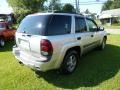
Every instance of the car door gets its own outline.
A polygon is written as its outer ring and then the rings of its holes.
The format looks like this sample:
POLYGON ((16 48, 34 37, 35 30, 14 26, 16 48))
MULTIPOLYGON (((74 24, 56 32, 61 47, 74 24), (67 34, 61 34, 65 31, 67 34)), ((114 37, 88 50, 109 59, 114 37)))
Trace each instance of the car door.
POLYGON ((92 38, 90 39, 92 39, 91 48, 93 48, 99 44, 101 40, 101 38, 102 34, 101 36, 99 29, 98 31, 98 27, 96 23, 91 19, 89 19, 87 18, 86 20, 89 32, 90 33, 92 38))
POLYGON ((84 17, 80 16, 75 16, 75 37, 77 44, 79 44, 81 46, 83 53, 84 53, 90 49, 91 44, 93 40, 92 39, 91 33, 89 33, 89 30, 88 32, 86 21, 84 17))

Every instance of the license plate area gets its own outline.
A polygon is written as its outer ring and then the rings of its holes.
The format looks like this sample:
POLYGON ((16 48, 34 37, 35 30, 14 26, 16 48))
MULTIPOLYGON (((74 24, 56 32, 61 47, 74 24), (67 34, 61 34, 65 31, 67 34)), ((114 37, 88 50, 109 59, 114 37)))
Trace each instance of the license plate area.
POLYGON ((19 39, 19 45, 21 49, 28 50, 30 49, 29 45, 29 41, 27 40, 19 39))

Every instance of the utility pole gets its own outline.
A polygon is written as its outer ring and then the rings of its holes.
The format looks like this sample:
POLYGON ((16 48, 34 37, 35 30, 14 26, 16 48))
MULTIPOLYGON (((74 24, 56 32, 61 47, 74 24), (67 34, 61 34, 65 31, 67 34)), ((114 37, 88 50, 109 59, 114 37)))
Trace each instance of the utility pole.
POLYGON ((78 1, 78 13, 80 13, 80 11, 79 0, 78 1))
POLYGON ((76 0, 76 13, 80 13, 80 12, 79 9, 80 11, 79 6, 79 0, 76 0))
POLYGON ((78 11, 78 1, 76 0, 76 14, 78 11))

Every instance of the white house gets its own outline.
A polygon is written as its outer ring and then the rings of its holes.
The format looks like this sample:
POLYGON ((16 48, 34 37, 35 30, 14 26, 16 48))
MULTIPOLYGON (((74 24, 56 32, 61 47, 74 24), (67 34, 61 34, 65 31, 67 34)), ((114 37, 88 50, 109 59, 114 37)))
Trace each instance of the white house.
POLYGON ((101 19, 102 24, 106 24, 110 25, 116 22, 120 22, 116 19, 119 17, 120 17, 120 8, 116 9, 109 10, 103 11, 102 11, 99 17, 100 21, 101 19))

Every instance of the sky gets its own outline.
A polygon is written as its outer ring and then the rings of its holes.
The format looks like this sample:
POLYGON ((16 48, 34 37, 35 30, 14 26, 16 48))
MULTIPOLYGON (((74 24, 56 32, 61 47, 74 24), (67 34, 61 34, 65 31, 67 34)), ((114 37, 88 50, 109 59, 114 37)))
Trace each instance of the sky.
POLYGON ((12 9, 8 4, 6 0, 0 0, 0 13, 11 13, 12 9))
MULTIPOLYGON (((80 11, 83 12, 87 9, 89 9, 90 12, 100 14, 101 10, 101 8, 103 4, 100 3, 103 3, 108 0, 79 0, 80 3, 79 8, 80 6, 80 11), (94 4, 93 5, 93 3, 94 3, 94 4), (96 3, 97 3, 97 4, 96 5, 96 3)), ((7 0, 0 0, 0 13, 10 13, 12 10, 12 8, 8 5, 7 0)), ((63 4, 68 3, 72 3, 70 4, 75 5, 75 0, 61 0, 62 5, 63 4)))
MULTIPOLYGON (((80 10, 80 12, 84 12, 87 8, 90 12, 100 14, 103 3, 107 1, 108 0, 79 0, 80 4, 79 6, 80 10), (93 5, 93 3, 94 3, 94 4, 93 5)), ((75 5, 75 0, 61 0, 62 3, 72 3, 70 4, 75 5)))

